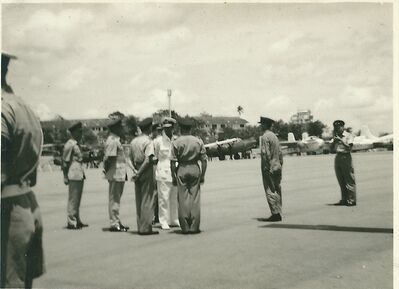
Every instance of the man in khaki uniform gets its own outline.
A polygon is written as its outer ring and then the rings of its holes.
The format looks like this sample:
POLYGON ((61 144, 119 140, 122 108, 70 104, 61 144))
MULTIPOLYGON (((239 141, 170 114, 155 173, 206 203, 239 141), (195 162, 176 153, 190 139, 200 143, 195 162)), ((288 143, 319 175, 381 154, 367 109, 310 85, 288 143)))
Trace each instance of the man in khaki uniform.
POLYGON ((81 221, 79 211, 82 195, 85 176, 82 162, 83 158, 79 143, 81 141, 83 133, 82 128, 82 123, 78 122, 68 129, 72 137, 65 143, 63 151, 62 164, 65 185, 68 185, 69 189, 67 211, 67 229, 80 229, 89 226, 81 221))
POLYGON ((191 135, 191 128, 193 125, 193 121, 189 119, 180 119, 179 124, 181 131, 181 136, 172 142, 171 157, 172 184, 177 185, 178 203, 178 215, 180 224, 183 234, 193 234, 200 233, 200 185, 204 183, 204 179, 207 167, 207 159, 205 147, 201 139, 191 135), (201 167, 199 165, 200 161, 201 167))
POLYGON ((283 160, 278 138, 271 130, 274 120, 266 117, 260 117, 260 123, 264 132, 260 139, 261 157, 261 161, 262 179, 267 201, 269 205, 272 215, 264 221, 275 222, 282 220, 281 213, 282 202, 281 201, 281 190, 282 166, 283 160))
POLYGON ((345 131, 345 123, 341 120, 337 120, 333 122, 334 130, 333 148, 336 152, 335 163, 335 171, 336 175, 341 191, 341 200, 337 203, 333 205, 339 206, 356 206, 356 185, 353 164, 351 154, 353 143, 353 137, 351 133, 345 131))
POLYGON ((153 165, 154 151, 153 141, 150 136, 152 124, 152 118, 147 118, 142 121, 139 124, 142 134, 133 139, 130 146, 130 158, 136 172, 133 178, 135 185, 136 213, 138 232, 139 235, 146 235, 159 234, 159 231, 152 231, 152 223, 154 215, 154 205, 155 185, 153 165))
POLYGON ((119 216, 120 202, 124 187, 125 181, 127 180, 126 159, 123 147, 121 143, 121 138, 124 134, 122 119, 118 119, 111 122, 108 126, 110 133, 106 141, 105 145, 104 168, 105 176, 109 183, 109 207, 110 231, 115 232, 124 232, 130 228, 122 224, 119 216))
POLYGON ((41 154, 43 138, 40 122, 32 111, 21 98, 14 95, 12 89, 6 81, 9 61, 17 57, 2 52, 1 66, 2 108, 1 115, 2 119, 1 134, 1 269, 0 288, 32 288, 33 279, 42 275, 45 271, 43 254, 42 237, 43 228, 39 207, 31 187, 36 186, 37 168, 41 154))

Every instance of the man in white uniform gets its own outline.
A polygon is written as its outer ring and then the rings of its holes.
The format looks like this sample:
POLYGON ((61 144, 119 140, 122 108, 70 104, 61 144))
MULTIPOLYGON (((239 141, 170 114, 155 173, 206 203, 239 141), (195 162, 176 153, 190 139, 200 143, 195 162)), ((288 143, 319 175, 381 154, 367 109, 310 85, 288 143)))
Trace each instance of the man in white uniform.
POLYGON ((177 196, 177 187, 172 185, 172 178, 170 165, 171 147, 171 142, 173 139, 173 127, 176 122, 173 118, 167 117, 163 119, 162 125, 163 129, 161 137, 154 139, 155 157, 158 161, 156 168, 155 176, 157 184, 159 215, 159 219, 162 229, 166 230, 170 229, 170 226, 179 226, 177 196))

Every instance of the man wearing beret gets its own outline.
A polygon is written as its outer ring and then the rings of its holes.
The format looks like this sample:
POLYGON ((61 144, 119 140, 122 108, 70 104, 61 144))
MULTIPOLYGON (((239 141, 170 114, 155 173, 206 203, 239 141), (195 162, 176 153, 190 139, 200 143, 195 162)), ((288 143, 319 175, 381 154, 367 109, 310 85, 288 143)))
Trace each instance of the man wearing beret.
POLYGON ((165 117, 162 122, 163 131, 160 137, 154 140, 155 157, 157 160, 156 171, 155 175, 157 187, 159 214, 159 221, 162 229, 166 230, 170 229, 170 226, 179 226, 179 223, 177 211, 177 188, 172 183, 172 178, 170 166, 171 146, 173 135, 173 127, 176 122, 175 119, 169 117, 165 117))
POLYGON ((283 161, 279 142, 277 137, 271 130, 274 120, 266 117, 261 117, 259 122, 264 132, 260 139, 261 157, 261 161, 262 179, 267 201, 269 205, 272 214, 266 221, 273 222, 282 221, 281 212, 282 208, 281 190, 282 166, 283 161))
POLYGON ((105 176, 109 183, 109 207, 110 229, 111 232, 124 232, 130 228, 123 225, 120 219, 119 214, 121 197, 123 192, 125 182, 127 178, 126 161, 125 153, 120 138, 124 136, 124 131, 122 119, 115 119, 108 126, 109 132, 110 132, 105 144, 104 168, 105 176))
POLYGON ((153 142, 150 136, 152 125, 152 118, 146 118, 138 124, 142 133, 142 134, 133 139, 130 146, 130 158, 136 172, 133 178, 135 185, 136 213, 138 232, 139 235, 148 235, 157 234, 160 232, 152 230, 152 223, 154 215, 154 205, 155 185, 153 165, 154 151, 154 147, 153 142))
POLYGON ((337 120, 333 122, 334 129, 333 150, 337 151, 336 152, 335 163, 335 171, 336 175, 341 191, 341 200, 337 203, 333 205, 339 206, 356 206, 356 185, 353 165, 352 161, 351 152, 353 144, 353 137, 351 133, 345 132, 344 128, 345 124, 343 120, 337 120))
POLYGON ((71 137, 64 145, 62 160, 62 167, 64 178, 64 184, 68 185, 69 191, 68 195, 67 216, 67 229, 72 229, 74 230, 89 226, 81 221, 79 211, 82 195, 85 176, 82 161, 83 163, 83 158, 79 143, 80 143, 83 135, 82 127, 82 123, 78 122, 70 127, 69 130, 71 137))
POLYGON ((173 184, 177 185, 178 203, 178 213, 179 221, 183 234, 193 234, 200 233, 200 186, 204 183, 204 179, 207 167, 207 161, 206 150, 201 139, 191 135, 191 128, 194 124, 192 119, 179 119, 179 124, 182 135, 172 142, 171 157, 170 163, 172 175, 173 184), (201 167, 199 165, 200 161, 201 167))
POLYGON ((40 210, 34 193, 31 188, 36 185, 37 175, 37 168, 40 160, 43 137, 40 123, 31 108, 19 97, 14 95, 11 87, 7 82, 6 77, 10 60, 17 57, 3 52, 1 56, 1 86, 2 90, 1 131, 1 269, 0 288, 32 288, 33 279, 42 275, 45 271, 42 241, 42 234, 43 230, 40 210))

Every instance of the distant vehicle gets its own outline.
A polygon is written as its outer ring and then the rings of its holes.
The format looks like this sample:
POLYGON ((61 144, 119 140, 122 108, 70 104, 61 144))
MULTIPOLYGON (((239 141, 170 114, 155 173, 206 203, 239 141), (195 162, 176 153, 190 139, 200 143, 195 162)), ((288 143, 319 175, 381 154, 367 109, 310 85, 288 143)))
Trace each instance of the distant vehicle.
POLYGON ((305 153, 309 155, 316 154, 329 153, 329 149, 324 140, 316 136, 310 136, 305 131, 302 135, 302 140, 295 140, 295 137, 293 133, 288 133, 288 141, 281 141, 280 143, 282 150, 283 154, 295 154, 300 155, 301 153, 305 153))
POLYGON ((211 158, 216 156, 220 160, 225 160, 226 156, 230 156, 231 160, 234 156, 234 159, 246 158, 250 158, 252 149, 257 147, 257 142, 255 138, 251 138, 243 140, 239 138, 234 138, 207 144, 205 145, 207 156, 211 158), (240 155, 241 152, 241 157, 240 155))
POLYGON ((367 125, 363 125, 361 129, 361 134, 360 136, 370 141, 372 141, 374 149, 375 148, 385 148, 389 150, 393 150, 393 134, 389 134, 381 137, 377 137, 372 134, 369 129, 367 125))

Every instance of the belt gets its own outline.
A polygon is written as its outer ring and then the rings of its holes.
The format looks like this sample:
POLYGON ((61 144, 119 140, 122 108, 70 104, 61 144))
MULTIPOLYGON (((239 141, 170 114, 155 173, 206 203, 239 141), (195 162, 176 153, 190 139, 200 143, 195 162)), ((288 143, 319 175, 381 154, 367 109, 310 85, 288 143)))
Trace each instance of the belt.
POLYGON ((179 165, 185 165, 194 164, 198 164, 198 160, 193 161, 195 160, 191 161, 178 161, 179 165))
POLYGON ((25 182, 22 183, 24 184, 16 184, 6 185, 2 188, 1 193, 1 197, 2 199, 5 198, 17 196, 25 194, 30 192, 31 191, 31 187, 25 182))
POLYGON ((338 155, 350 155, 350 152, 337 152, 338 155))

